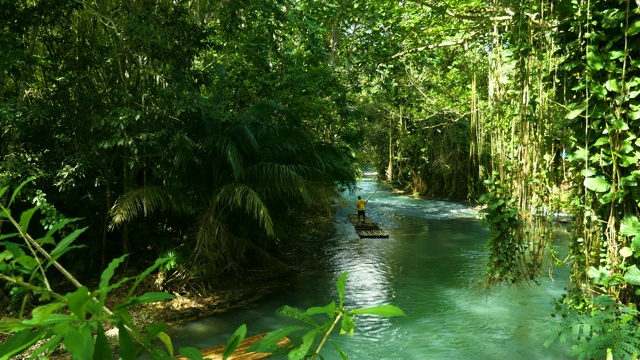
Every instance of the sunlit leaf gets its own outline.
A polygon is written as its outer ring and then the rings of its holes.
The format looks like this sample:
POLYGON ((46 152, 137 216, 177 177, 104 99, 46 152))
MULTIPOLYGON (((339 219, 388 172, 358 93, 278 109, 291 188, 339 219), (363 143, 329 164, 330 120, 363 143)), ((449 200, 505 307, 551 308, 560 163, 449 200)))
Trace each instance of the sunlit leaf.
POLYGON ((588 50, 587 55, 587 63, 589 67, 595 70, 602 70, 606 64, 604 60, 600 54, 598 52, 597 48, 594 46, 587 46, 588 50))
POLYGON ((295 332, 303 330, 308 330, 308 327, 300 326, 290 326, 273 331, 269 333, 262 339, 258 342, 250 346, 248 351, 252 351, 264 353, 272 352, 278 348, 277 342, 295 332))
POLYGON ((620 229, 620 233, 625 236, 635 236, 640 235, 640 220, 636 216, 632 215, 627 215, 622 219, 620 229))
POLYGON ((629 36, 633 36, 639 33, 640 33, 640 20, 635 20, 629 27, 627 31, 627 33, 629 36))
POLYGON ((584 186, 588 189, 597 192, 605 192, 610 190, 611 186, 607 181, 607 180, 600 176, 596 177, 585 178, 584 182, 584 186))
POLYGON ((202 354, 197 348, 193 347, 182 347, 178 349, 179 353, 179 354, 191 360, 203 360, 203 358, 202 354))
POLYGON ((169 356, 173 357, 174 355, 174 351, 172 342, 170 337, 167 333, 163 332, 158 332, 155 337, 161 341, 164 344, 168 351, 169 356))
POLYGON ((620 249, 619 254, 624 258, 629 257, 633 255, 633 251, 628 247, 624 247, 620 249))
POLYGON ((640 285, 640 269, 635 265, 633 265, 626 270, 628 271, 624 273, 624 280, 628 283, 626 284, 636 285, 636 286, 640 285))
POLYGON ((609 278, 609 271, 605 268, 601 267, 597 269, 593 266, 589 268, 588 272, 588 276, 597 284, 602 285, 606 284, 609 278))
POLYGON ((26 329, 16 333, 1 344, 0 345, 0 360, 7 360, 11 358, 15 355, 20 354, 42 338, 45 334, 44 330, 31 331, 30 329, 26 329))
POLYGON ((345 290, 347 278, 349 273, 347 272, 343 272, 339 277, 336 284, 336 288, 338 293, 339 299, 339 307, 341 310, 344 306, 345 290))
POLYGON ((227 341, 224 348, 223 355, 223 360, 228 358, 236 349, 246 336, 247 328, 245 324, 240 325, 232 335, 227 341))
POLYGON ((353 336, 353 334, 355 327, 355 322, 354 322, 352 317, 348 315, 345 314, 342 319, 341 324, 341 328, 340 333, 341 335, 346 334, 350 334, 348 335, 353 336))
POLYGON ((72 354, 74 359, 93 359, 93 338, 91 328, 85 325, 78 328, 69 327, 63 342, 67 351, 72 354))
POLYGON ((332 318, 335 313, 336 313, 336 307, 335 302, 332 302, 327 305, 323 307, 311 307, 304 312, 308 315, 325 314, 332 318))
POLYGON ((355 314, 366 314, 382 316, 387 317, 406 316, 404 312, 399 308, 395 306, 391 305, 381 305, 377 306, 350 310, 350 313, 355 314))

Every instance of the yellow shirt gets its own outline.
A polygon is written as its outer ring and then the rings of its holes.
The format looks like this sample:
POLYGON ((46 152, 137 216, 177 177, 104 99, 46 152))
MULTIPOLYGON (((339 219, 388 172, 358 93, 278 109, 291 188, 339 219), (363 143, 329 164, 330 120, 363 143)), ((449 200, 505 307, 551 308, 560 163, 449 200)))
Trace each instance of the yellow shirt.
POLYGON ((364 211, 365 209, 366 200, 361 199, 357 201, 357 207, 358 211, 364 211))

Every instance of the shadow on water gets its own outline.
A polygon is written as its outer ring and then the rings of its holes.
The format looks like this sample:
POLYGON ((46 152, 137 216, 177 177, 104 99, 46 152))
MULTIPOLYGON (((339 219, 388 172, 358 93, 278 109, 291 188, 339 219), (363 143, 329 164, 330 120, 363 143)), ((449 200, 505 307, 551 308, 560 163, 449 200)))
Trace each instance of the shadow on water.
MULTIPOLYGON (((299 324, 275 312, 282 304, 304 309, 313 306, 322 306, 336 299, 335 281, 342 272, 349 271, 345 306, 352 308, 388 304, 396 305, 406 313, 406 317, 389 319, 371 316, 357 317, 354 337, 335 335, 330 338, 354 359, 570 359, 569 350, 559 345, 544 348, 553 309, 551 301, 564 293, 569 273, 567 268, 554 268, 554 280, 548 277, 542 278, 539 285, 497 288, 487 292, 479 287, 486 264, 487 254, 485 248, 488 232, 469 206, 452 202, 423 200, 393 193, 375 183, 371 178, 365 178, 359 185, 359 193, 346 194, 348 206, 336 208, 335 222, 337 234, 331 239, 324 261, 311 269, 292 277, 290 285, 266 297, 250 307, 171 327, 170 332, 175 348, 185 346, 208 347, 224 343, 239 325, 246 323, 251 335, 299 324), (367 204, 367 215, 381 225, 390 235, 388 239, 359 239, 347 218, 348 213, 355 213, 355 200, 359 194, 365 198, 377 191, 367 204)), ((338 353, 329 346, 323 354, 325 359, 340 359, 338 353)), ((568 250, 560 239, 553 246, 562 254, 568 250)))

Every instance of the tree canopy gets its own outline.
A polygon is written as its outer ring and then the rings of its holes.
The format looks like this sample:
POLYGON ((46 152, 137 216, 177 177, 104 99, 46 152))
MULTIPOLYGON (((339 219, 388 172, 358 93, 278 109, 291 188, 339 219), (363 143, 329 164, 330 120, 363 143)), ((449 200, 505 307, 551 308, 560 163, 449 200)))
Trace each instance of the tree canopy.
POLYGON ((81 266, 103 268, 109 259, 127 253, 170 253, 191 258, 192 270, 218 276, 275 263, 274 250, 287 240, 287 221, 310 208, 328 212, 341 189, 353 187, 363 165, 377 170, 382 180, 397 183, 415 193, 433 198, 482 200, 490 232, 489 284, 514 284, 536 280, 552 233, 543 223, 553 212, 566 211, 575 219, 572 242, 573 275, 570 301, 577 305, 596 294, 607 294, 622 302, 637 302, 639 241, 638 209, 640 90, 639 56, 640 4, 627 0, 597 2, 560 0, 550 1, 333 1, 169 0, 105 1, 62 0, 57 2, 1 0, 0 115, 0 185, 16 187, 31 175, 38 178, 23 191, 22 204, 38 203, 45 227, 65 218, 84 218, 74 224, 91 228, 82 240, 92 261, 81 266))

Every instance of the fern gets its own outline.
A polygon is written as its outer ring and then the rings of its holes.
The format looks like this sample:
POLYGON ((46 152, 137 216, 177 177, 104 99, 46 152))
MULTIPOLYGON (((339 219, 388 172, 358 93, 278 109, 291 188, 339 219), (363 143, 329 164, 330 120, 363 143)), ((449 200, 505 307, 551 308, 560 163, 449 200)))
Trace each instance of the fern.
POLYGON ((640 351, 640 331, 637 319, 638 312, 634 305, 628 306, 617 303, 607 296, 601 296, 594 299, 590 313, 570 313, 554 332, 552 336, 544 345, 548 346, 555 341, 568 339, 573 342, 570 352, 579 359, 605 359, 609 353, 616 359, 635 359, 640 351))

